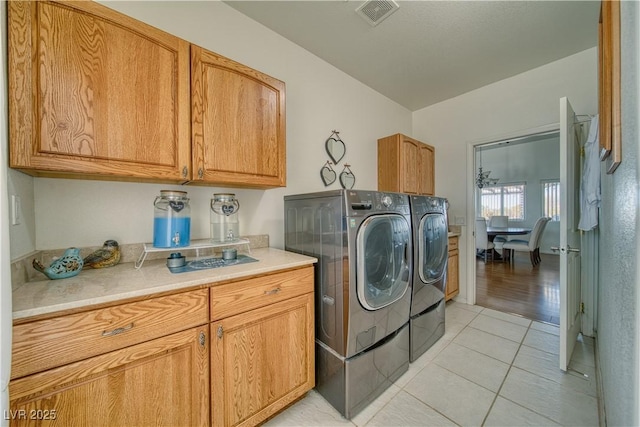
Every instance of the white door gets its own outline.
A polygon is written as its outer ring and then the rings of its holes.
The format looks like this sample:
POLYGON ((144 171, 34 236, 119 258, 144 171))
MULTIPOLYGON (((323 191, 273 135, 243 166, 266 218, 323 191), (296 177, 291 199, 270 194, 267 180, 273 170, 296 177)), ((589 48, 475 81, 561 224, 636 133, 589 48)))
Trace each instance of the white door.
POLYGON ((565 97, 560 99, 560 185, 561 189, 560 206, 560 353, 559 365, 561 370, 566 371, 574 348, 581 324, 581 295, 580 270, 581 266, 580 249, 580 234, 578 229, 579 213, 579 195, 577 190, 579 183, 579 147, 574 128, 575 114, 568 99, 565 97))

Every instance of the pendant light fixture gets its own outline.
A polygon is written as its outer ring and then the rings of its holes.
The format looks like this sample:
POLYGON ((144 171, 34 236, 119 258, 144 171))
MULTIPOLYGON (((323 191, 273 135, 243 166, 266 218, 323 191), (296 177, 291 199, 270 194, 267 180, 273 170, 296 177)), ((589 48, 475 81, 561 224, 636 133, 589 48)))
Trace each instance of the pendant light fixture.
POLYGON ((498 178, 489 178, 491 171, 483 171, 482 162, 482 148, 478 148, 479 154, 479 167, 478 174, 475 181, 477 187, 481 189, 488 186, 496 185, 499 180, 498 178))

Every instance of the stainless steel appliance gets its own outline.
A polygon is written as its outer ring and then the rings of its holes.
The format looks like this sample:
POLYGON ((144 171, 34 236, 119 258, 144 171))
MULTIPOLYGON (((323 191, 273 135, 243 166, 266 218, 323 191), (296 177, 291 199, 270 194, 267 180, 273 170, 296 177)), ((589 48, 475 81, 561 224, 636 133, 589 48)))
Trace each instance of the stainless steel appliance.
POLYGON ((346 418, 350 418, 365 407, 409 369, 409 318, 411 295, 412 252, 409 202, 408 195, 357 190, 339 190, 318 193, 285 196, 285 250, 317 257, 315 274, 316 358, 316 390, 346 418))
POLYGON ((446 206, 447 202, 444 198, 425 196, 410 196, 412 229, 413 229, 414 265, 412 287, 412 295, 410 324, 410 359, 412 363, 437 341, 445 333, 445 294, 448 253, 448 230, 446 206))

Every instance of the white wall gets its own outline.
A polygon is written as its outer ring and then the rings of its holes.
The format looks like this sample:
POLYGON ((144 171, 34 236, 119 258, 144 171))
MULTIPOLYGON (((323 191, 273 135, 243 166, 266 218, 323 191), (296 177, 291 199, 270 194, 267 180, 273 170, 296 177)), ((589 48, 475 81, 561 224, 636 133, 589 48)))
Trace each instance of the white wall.
MULTIPOLYGON (((541 140, 482 148, 482 160, 483 170, 491 172, 491 177, 499 178, 499 184, 520 183, 525 183, 525 217, 523 221, 510 221, 510 225, 516 227, 533 228, 536 221, 543 214, 542 193, 542 180, 559 179, 559 156, 553 153, 559 153, 559 139, 557 135, 541 140)), ((559 222, 551 221, 546 226, 540 244, 540 252, 552 254, 550 246, 559 246, 559 222)), ((479 164, 479 153, 476 153, 476 163, 479 164)))
MULTIPOLYGON (((319 171, 327 159, 324 142, 336 128, 347 147, 346 156, 336 168, 339 174, 345 162, 349 163, 356 178, 356 189, 377 189, 377 139, 398 132, 411 133, 411 112, 221 2, 152 1, 101 1, 107 6, 280 79, 286 83, 287 133, 287 188, 267 190, 234 190, 241 203, 239 214, 241 234, 269 234, 272 247, 283 247, 283 195, 324 190, 319 171)), ((21 193, 24 201, 34 200, 35 228, 12 230, 12 259, 34 250, 29 240, 35 235, 35 250, 96 245, 111 237, 122 243, 148 242, 152 240, 153 201, 160 189, 172 189, 178 186, 113 182, 34 178, 32 196, 28 184, 25 189, 20 178, 14 180, 16 192, 21 193)), ((180 188, 187 191, 191 199, 193 238, 208 238, 209 202, 214 192, 219 192, 221 188, 187 186, 180 188)), ((326 189, 340 188, 338 181, 326 189)))
POLYGON ((602 174, 602 196, 601 213, 599 277, 597 343, 607 426, 640 426, 640 310, 640 269, 640 240, 638 233, 640 226, 639 174, 640 170, 639 139, 640 109, 638 103, 640 96, 640 67, 638 55, 640 48, 640 3, 623 1, 621 5, 622 49, 622 162, 613 175, 602 174))
MULTIPOLYGON (((466 221, 468 209, 474 208, 467 205, 467 185, 470 180, 466 159, 468 145, 473 142, 499 140, 505 135, 528 134, 527 130, 559 123, 559 99, 564 96, 569 97, 574 108, 578 114, 595 114, 597 110, 597 48, 592 48, 543 66, 417 111, 413 113, 413 137, 436 146, 436 194, 448 198, 450 203, 450 217, 453 223, 456 217, 463 217, 466 221)), ((460 300, 465 301, 467 297, 468 273, 467 269, 469 244, 473 244, 467 225, 462 228, 461 243, 460 300)))

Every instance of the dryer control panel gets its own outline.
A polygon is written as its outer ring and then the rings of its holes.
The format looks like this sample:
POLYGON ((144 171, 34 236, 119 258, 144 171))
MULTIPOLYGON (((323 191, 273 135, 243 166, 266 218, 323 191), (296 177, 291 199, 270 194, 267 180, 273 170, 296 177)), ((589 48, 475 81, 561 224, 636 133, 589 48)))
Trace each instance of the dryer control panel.
POLYGON ((402 214, 409 214, 410 210, 409 199, 407 195, 398 193, 387 193, 372 191, 352 190, 348 190, 346 200, 348 216, 357 216, 364 214, 390 212, 402 214))

